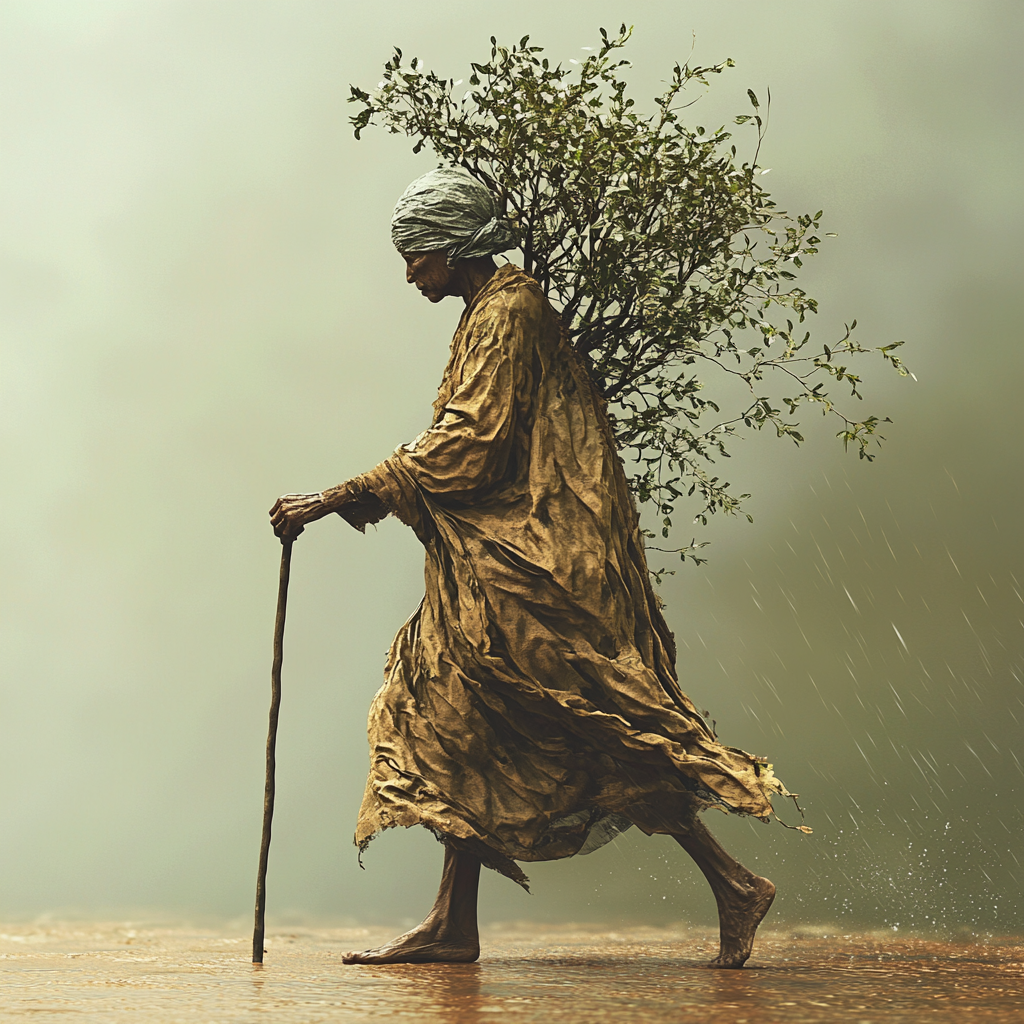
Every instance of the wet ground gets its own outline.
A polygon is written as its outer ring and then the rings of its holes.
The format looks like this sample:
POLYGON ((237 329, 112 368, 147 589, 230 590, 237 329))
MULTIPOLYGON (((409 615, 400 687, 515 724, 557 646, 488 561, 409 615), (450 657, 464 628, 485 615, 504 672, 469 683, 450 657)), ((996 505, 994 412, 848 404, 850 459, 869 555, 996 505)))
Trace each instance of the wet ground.
POLYGON ((271 1021, 275 1024, 393 1020, 465 1024, 496 1021, 586 1024, 701 1021, 707 1024, 753 1024, 819 1022, 1024 1022, 1024 939, 949 942, 881 935, 845 935, 816 932, 763 931, 747 969, 715 972, 701 967, 717 950, 712 933, 666 929, 599 930, 500 928, 487 930, 480 963, 460 966, 345 967, 339 962, 342 951, 377 944, 391 933, 367 929, 270 929, 264 967, 250 964, 250 936, 241 931, 80 924, 0 926, 0 1020, 128 1023, 271 1021))

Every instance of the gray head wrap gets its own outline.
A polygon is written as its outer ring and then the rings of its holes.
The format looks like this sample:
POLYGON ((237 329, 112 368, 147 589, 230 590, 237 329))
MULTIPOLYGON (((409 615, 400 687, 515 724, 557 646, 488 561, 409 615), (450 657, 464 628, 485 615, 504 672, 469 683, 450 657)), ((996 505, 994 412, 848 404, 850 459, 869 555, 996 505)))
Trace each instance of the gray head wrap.
POLYGON ((449 266, 456 260, 493 255, 517 246, 508 222, 499 217, 494 199, 488 189, 465 171, 457 168, 439 168, 419 178, 409 185, 396 204, 391 223, 392 240, 397 249, 404 254, 442 250, 447 253, 449 266))

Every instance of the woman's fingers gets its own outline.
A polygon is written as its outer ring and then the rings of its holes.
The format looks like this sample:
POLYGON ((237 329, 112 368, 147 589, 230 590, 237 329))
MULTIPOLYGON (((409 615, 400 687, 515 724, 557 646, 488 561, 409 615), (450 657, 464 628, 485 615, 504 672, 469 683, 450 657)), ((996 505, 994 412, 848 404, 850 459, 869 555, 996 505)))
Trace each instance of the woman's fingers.
POLYGON ((324 513, 322 495, 318 494, 286 494, 277 499, 270 512, 270 518, 275 534, 279 537, 289 536, 296 537, 302 532, 306 523, 321 517, 324 513))
POLYGON ((280 538, 287 536, 296 537, 303 532, 304 526, 302 522, 286 515, 281 515, 271 520, 275 534, 280 538))

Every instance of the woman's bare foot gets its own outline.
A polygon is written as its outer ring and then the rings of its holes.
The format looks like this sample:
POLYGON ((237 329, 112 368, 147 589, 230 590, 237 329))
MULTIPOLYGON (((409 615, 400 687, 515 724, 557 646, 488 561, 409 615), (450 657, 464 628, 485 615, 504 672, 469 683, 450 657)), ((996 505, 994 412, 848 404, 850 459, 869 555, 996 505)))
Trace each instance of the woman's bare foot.
POLYGON ((447 847, 440 888, 432 910, 423 923, 386 944, 371 950, 347 952, 342 958, 344 964, 471 963, 478 959, 480 950, 477 922, 477 893, 481 862, 473 855, 447 847))
POLYGON ((707 966, 720 969, 740 969, 750 956, 757 927, 766 915, 773 902, 776 890, 774 884, 766 878, 751 874, 747 885, 737 888, 722 886, 715 892, 720 918, 720 954, 707 966))
POLYGON ((756 931, 772 904, 776 890, 772 882, 749 871, 727 853, 698 818, 694 817, 685 831, 672 835, 692 858, 709 882, 718 905, 721 939, 720 954, 707 966, 728 969, 741 968, 750 956, 756 931))
POLYGON ((479 942, 476 937, 457 934, 428 918, 425 922, 388 943, 374 949, 349 952, 343 955, 342 961, 346 964, 452 963, 474 963, 479 957, 479 942))

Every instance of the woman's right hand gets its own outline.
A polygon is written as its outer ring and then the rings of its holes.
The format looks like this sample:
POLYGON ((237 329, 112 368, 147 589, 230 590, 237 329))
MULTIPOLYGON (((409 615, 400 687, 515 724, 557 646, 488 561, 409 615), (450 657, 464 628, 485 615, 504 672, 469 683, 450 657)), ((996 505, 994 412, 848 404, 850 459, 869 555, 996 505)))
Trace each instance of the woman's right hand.
POLYGON ((325 501, 322 492, 307 494, 287 494, 280 497, 270 511, 271 522, 276 535, 283 540, 295 538, 302 533, 305 525, 323 517, 332 511, 325 501))
POLYGON ((335 512, 352 526, 363 533, 367 524, 378 522, 389 514, 389 509, 377 496, 364 487, 349 481, 323 492, 286 494, 278 499, 270 511, 270 515, 275 534, 283 540, 296 538, 303 532, 305 525, 335 512))

